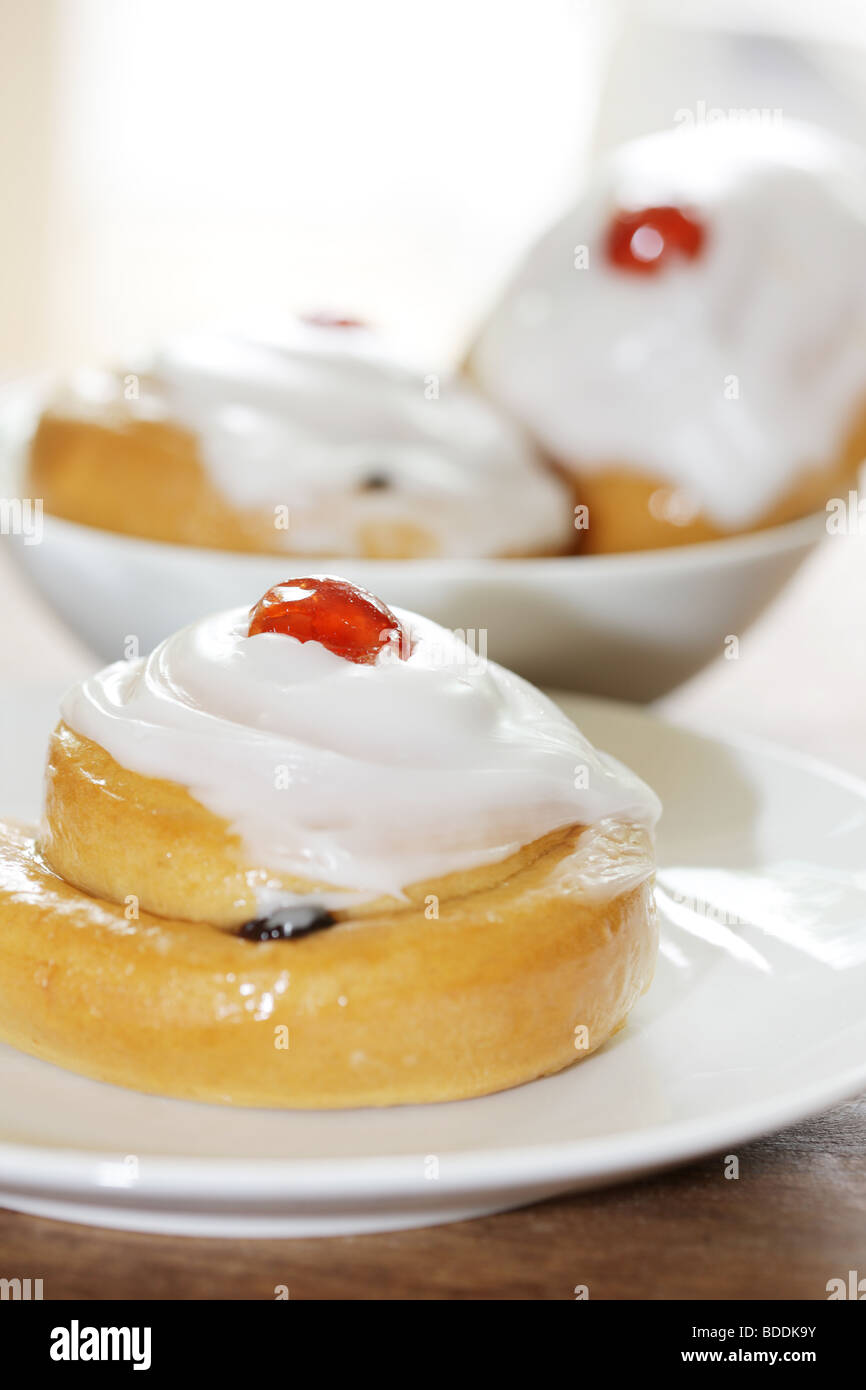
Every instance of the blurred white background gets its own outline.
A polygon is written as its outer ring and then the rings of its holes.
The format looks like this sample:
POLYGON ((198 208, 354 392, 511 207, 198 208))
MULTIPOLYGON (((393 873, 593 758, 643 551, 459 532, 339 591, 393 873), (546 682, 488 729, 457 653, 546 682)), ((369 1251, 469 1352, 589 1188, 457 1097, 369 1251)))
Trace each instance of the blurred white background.
POLYGON ((4 185, 9 191, 3 245, 4 363, 101 357, 124 344, 195 321, 281 309, 338 306, 446 350, 474 310, 500 280, 523 241, 553 212, 579 169, 597 100, 605 40, 616 6, 548 0, 532 5, 439 0, 434 7, 398 0, 218 3, 194 0, 4 0, 0 53, 10 84, 3 95, 4 185))
POLYGON ((0 183, 5 195, 0 237, 0 371, 104 359, 184 327, 332 306, 370 319, 425 355, 454 356, 526 242, 568 201, 593 148, 671 121, 683 106, 756 106, 815 116, 862 139, 864 0, 692 0, 687 4, 578 0, 338 0, 0 0, 0 183))

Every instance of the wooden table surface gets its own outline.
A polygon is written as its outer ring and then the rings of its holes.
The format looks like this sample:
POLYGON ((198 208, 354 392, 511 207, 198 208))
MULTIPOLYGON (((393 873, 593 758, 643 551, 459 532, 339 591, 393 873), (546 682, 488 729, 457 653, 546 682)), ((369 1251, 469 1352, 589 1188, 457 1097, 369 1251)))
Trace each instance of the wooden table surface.
MULTIPOLYGON (((315 1240, 208 1240, 136 1235, 62 1224, 0 1210, 0 1277, 30 1271, 43 1278, 45 1298, 271 1299, 280 1284, 298 1299, 573 1299, 575 1285, 585 1285, 592 1299, 744 1298, 825 1299, 827 1281, 856 1269, 866 1278, 866 1096, 739 1151, 740 1179, 725 1179, 722 1154, 640 1183, 546 1202, 531 1208, 443 1227, 385 1235, 315 1240)), ((721 660, 660 706, 665 715, 711 728, 762 733, 866 776, 866 544, 862 539, 830 538, 773 608, 741 639, 739 660, 721 660)), ((0 677, 13 682, 24 671, 74 679, 93 661, 23 586, 0 553, 0 677)))

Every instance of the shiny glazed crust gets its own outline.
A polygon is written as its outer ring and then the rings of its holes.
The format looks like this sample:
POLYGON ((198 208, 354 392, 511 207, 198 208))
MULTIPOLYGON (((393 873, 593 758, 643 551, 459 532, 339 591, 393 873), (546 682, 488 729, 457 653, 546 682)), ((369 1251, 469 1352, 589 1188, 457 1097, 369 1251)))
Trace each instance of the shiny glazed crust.
POLYGON ((332 1108, 450 1100, 495 1092, 562 1069, 601 1046, 622 1024, 653 975, 657 941, 648 840, 636 827, 619 826, 614 833, 571 827, 546 836, 491 871, 455 876, 403 905, 345 915, 336 925, 295 940, 252 942, 205 922, 171 919, 90 896, 51 872, 29 831, 0 824, 0 1038, 24 1051, 100 1080, 170 1096, 246 1106, 332 1108))
POLYGON ((256 886, 268 879, 287 890, 304 893, 317 885, 275 876, 246 862, 241 842, 222 819, 205 808, 179 783, 140 776, 117 763, 100 745, 78 734, 61 721, 50 738, 46 770, 44 816, 38 846, 47 864, 64 880, 97 898, 121 903, 134 892, 142 909, 168 918, 179 917, 227 928, 256 917, 256 886))

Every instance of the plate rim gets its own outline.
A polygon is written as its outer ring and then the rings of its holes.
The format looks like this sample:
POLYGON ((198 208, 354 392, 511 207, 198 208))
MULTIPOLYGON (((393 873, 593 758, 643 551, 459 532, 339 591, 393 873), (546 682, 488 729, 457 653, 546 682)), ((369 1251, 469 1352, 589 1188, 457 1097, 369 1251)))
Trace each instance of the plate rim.
MULTIPOLYGON (((17 1146, 3 1142, 0 1146, 0 1183, 3 1191, 50 1191, 57 1195, 80 1192, 125 1193, 139 1197, 227 1197, 253 1207, 272 1197, 289 1197, 301 1200, 322 1196, 350 1199, 381 1194, 386 1183, 388 1198, 414 1195, 429 1187, 422 1170, 423 1153, 352 1158, 274 1159, 149 1155, 138 1156, 139 1176, 119 1181, 120 1151, 89 1154, 77 1149, 17 1146), (4 1161, 10 1153, 28 1165, 25 1181, 7 1171, 4 1161), (111 1168, 117 1181, 100 1180, 99 1168, 111 1168), (252 1192, 233 1187, 233 1181, 247 1188, 252 1170, 257 1188, 252 1192), (179 1186, 179 1177, 189 1178, 189 1188, 179 1186)), ((731 1145, 748 1143, 851 1099, 866 1083, 866 1058, 840 1076, 832 1088, 822 1083, 786 1096, 772 1111, 762 1102, 698 1122, 689 1120, 604 1138, 540 1143, 535 1146, 462 1151, 440 1156, 440 1174, 435 1186, 439 1192, 494 1191, 517 1186, 529 1187, 573 1179, 612 1180, 691 1160, 731 1145)))

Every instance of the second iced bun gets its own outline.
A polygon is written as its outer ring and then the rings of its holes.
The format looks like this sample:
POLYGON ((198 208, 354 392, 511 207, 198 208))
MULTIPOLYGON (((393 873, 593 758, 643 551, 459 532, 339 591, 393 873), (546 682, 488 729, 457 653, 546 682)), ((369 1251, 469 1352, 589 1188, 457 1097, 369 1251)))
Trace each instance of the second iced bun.
POLYGON ((866 449, 866 188, 861 156, 834 138, 803 125, 763 129, 728 124, 659 133, 623 146, 607 159, 575 208, 535 246, 486 324, 471 354, 472 373, 495 401, 531 430, 555 459, 577 476, 589 516, 584 548, 590 551, 626 551, 708 539, 757 529, 807 514, 848 486, 866 449))

